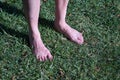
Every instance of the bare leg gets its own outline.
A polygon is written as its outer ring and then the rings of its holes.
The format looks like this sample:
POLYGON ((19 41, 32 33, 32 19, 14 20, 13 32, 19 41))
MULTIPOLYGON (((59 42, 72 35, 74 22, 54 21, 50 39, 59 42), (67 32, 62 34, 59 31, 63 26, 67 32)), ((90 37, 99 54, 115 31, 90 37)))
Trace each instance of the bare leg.
POLYGON ((52 57, 52 56, 48 49, 46 48, 42 41, 38 28, 38 22, 40 7, 40 0, 23 0, 25 14, 29 25, 29 37, 31 45, 33 49, 32 50, 34 54, 35 54, 37 59, 41 61, 46 61, 44 60, 50 59, 51 61, 52 57))
POLYGON ((78 44, 82 44, 84 41, 82 34, 76 30, 72 28, 66 23, 65 19, 66 15, 67 7, 69 0, 55 0, 56 6, 55 19, 55 26, 56 30, 57 30, 63 34, 72 41, 78 44))

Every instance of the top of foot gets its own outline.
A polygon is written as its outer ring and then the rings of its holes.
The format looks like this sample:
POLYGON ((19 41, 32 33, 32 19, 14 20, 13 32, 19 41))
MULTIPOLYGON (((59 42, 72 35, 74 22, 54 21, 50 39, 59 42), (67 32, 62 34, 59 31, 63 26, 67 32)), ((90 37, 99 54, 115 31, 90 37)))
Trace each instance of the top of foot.
POLYGON ((81 33, 76 30, 72 28, 66 23, 59 24, 55 23, 54 22, 55 26, 55 29, 59 32, 61 33, 69 39, 74 42, 81 45, 82 43, 83 45, 84 40, 82 34, 83 33, 81 33))

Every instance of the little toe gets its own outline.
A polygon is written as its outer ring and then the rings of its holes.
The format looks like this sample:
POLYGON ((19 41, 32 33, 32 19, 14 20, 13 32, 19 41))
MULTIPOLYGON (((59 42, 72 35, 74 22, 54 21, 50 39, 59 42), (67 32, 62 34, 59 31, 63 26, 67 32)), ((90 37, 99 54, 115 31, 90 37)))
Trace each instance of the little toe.
POLYGON ((39 56, 39 61, 43 61, 41 56, 40 58, 39 56))
POLYGON ((39 56, 37 54, 36 56, 37 60, 39 60, 39 56))

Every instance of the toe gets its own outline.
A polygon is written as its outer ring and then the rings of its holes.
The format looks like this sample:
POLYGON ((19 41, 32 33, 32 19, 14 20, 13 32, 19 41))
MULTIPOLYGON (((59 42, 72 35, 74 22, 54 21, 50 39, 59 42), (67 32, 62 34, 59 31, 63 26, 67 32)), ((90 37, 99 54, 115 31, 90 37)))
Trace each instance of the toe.
POLYGON ((83 37, 78 37, 77 39, 79 44, 83 44, 84 40, 83 41, 83 37))
POLYGON ((45 57, 44 60, 45 62, 47 59, 47 57, 45 57))
POLYGON ((79 44, 83 44, 84 40, 82 34, 80 34, 77 38, 79 44))
POLYGON ((42 61, 42 57, 39 57, 39 60, 42 61))
POLYGON ((42 61, 45 61, 45 56, 43 56, 41 57, 42 61))
POLYGON ((51 62, 53 58, 54 57, 50 54, 48 54, 48 57, 51 62))
POLYGON ((39 60, 39 56, 37 54, 36 56, 37 60, 39 60))
POLYGON ((44 61, 48 60, 47 59, 47 56, 44 56, 44 61))
POLYGON ((43 61, 43 57, 39 56, 41 55, 36 55, 37 60, 42 61, 43 61))
POLYGON ((41 56, 40 55, 36 55, 37 60, 42 61, 41 56))

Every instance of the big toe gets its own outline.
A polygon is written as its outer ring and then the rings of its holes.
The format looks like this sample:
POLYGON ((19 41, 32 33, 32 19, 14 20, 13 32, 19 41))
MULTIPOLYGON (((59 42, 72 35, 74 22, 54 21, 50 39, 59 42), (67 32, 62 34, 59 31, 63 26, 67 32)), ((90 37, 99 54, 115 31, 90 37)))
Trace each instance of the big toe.
POLYGON ((48 59, 51 61, 53 58, 54 57, 50 54, 48 54, 48 59))
POLYGON ((83 36, 81 36, 77 38, 78 45, 79 44, 83 44, 84 42, 83 36))

